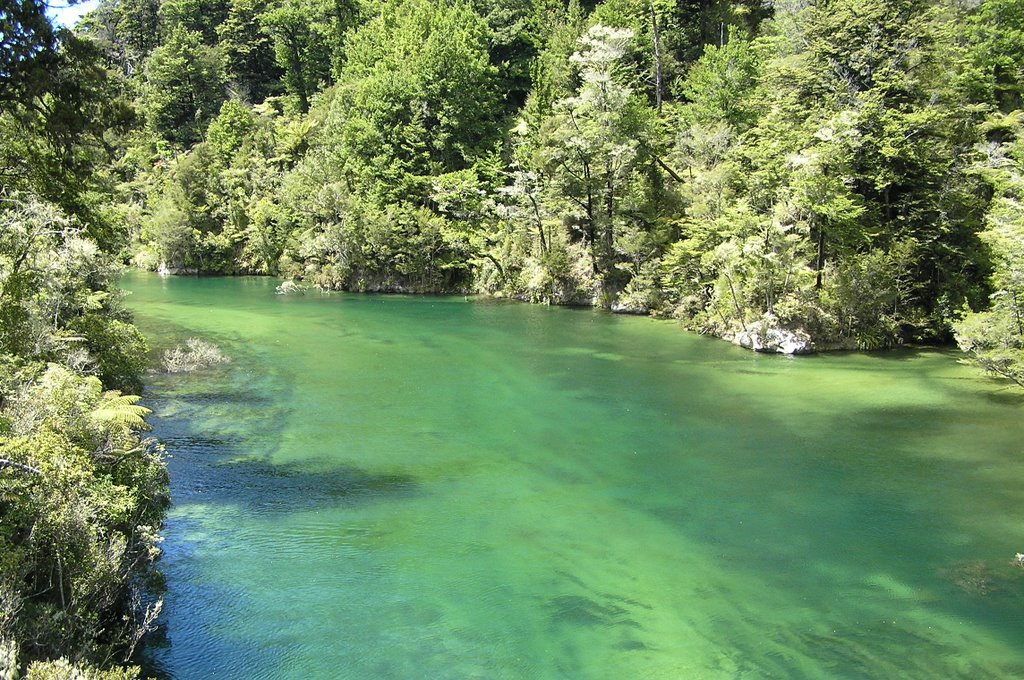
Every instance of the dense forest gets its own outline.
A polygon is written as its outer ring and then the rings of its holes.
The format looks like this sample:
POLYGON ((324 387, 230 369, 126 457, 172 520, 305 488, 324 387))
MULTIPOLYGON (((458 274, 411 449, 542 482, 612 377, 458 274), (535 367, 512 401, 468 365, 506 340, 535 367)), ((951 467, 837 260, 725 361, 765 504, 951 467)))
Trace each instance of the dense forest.
POLYGON ((129 659, 158 607, 145 588, 168 491, 157 445, 141 437, 146 410, 136 404, 146 345, 120 304, 115 279, 122 263, 173 273, 276 275, 325 290, 484 294, 551 304, 589 305, 676 318, 686 327, 760 349, 795 351, 957 341, 988 370, 1024 385, 1024 6, 1023 0, 607 0, 603 2, 548 0, 102 0, 73 31, 52 26, 42 0, 0 0, 0 671, 0 676, 66 677, 73 663, 91 678, 129 659))
POLYGON ((553 304, 582 304, 675 317, 687 327, 763 349, 882 348, 905 342, 948 342, 955 336, 992 369, 1019 380, 1020 133, 1024 66, 1024 7, 1014 0, 863 2, 687 2, 680 0, 401 2, 301 0, 104 0, 48 57, 58 67, 47 92, 7 89, 19 108, 5 112, 4 187, 51 201, 95 233, 98 243, 143 267, 173 272, 277 274, 328 290, 484 293, 553 304))
POLYGON ((275 274, 331 290, 483 293, 557 304, 581 304, 676 317, 688 328, 767 348, 885 347, 905 342, 947 342, 955 334, 991 368, 1019 379, 1020 326, 1016 295, 1021 285, 1020 140, 1024 55, 1024 6, 1014 0, 954 1, 691 2, 680 0, 405 2, 207 0, 102 2, 77 31, 92 53, 75 55, 75 68, 104 75, 84 96, 109 116, 95 144, 111 157, 100 181, 108 193, 88 207, 141 266, 182 272, 275 274))

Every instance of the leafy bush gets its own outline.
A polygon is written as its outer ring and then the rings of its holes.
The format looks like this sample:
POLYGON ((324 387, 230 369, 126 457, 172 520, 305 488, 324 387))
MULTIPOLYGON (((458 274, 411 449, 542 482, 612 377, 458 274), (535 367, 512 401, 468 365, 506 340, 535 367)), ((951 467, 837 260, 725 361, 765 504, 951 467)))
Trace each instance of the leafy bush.
POLYGON ((30 666, 24 680, 137 680, 140 676, 140 669, 136 667, 122 668, 103 670, 88 664, 72 664, 68 659, 62 658, 54 661, 34 662, 30 666))
MULTIPOLYGON (((22 384, 3 410, 11 428, 0 439, 0 501, 5 513, 0 528, 0 645, 9 666, 12 647, 21 663, 65 657, 88 663, 109 664, 112 659, 127 659, 152 624, 159 605, 142 606, 142 592, 159 554, 157 531, 169 500, 167 475, 159 445, 138 435, 148 410, 135 404, 137 398, 103 390, 100 380, 51 363, 42 373, 22 384)), ((74 677, 62 661, 35 666, 28 677, 49 678, 74 677)), ((107 677, 83 665, 83 677, 107 677)))

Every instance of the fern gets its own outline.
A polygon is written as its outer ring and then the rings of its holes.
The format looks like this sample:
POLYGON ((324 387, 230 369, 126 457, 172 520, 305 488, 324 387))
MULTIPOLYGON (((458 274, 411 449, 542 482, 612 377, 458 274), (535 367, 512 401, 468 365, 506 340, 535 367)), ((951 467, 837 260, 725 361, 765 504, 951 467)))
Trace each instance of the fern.
POLYGON ((91 418, 98 423, 107 424, 117 424, 133 429, 149 429, 144 419, 146 415, 150 414, 152 410, 136 404, 141 398, 136 395, 123 395, 118 391, 106 392, 100 404, 91 412, 91 418))

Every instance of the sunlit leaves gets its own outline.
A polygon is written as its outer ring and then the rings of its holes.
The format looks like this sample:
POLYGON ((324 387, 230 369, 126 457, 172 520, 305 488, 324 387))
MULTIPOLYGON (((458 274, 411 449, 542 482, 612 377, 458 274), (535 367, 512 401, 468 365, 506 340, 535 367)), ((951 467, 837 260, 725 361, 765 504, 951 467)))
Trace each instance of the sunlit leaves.
POLYGON ((177 24, 162 45, 155 50, 147 62, 141 103, 149 123, 157 133, 172 142, 187 146, 201 139, 207 123, 216 113, 224 97, 223 64, 219 53, 203 43, 200 34, 177 24))

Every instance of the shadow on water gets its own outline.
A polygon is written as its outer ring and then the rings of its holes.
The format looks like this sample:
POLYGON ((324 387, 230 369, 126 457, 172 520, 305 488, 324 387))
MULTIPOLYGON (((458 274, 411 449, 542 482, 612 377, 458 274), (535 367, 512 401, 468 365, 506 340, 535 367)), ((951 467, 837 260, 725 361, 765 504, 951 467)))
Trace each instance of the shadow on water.
POLYGON ((556 625, 563 624, 600 627, 621 626, 640 628, 640 624, 627 616, 629 610, 611 603, 603 604, 589 597, 576 595, 562 595, 548 599, 546 604, 552 623, 556 625))
POLYGON ((1005 389, 997 392, 985 392, 984 395, 987 401, 996 405, 1013 408, 1019 408, 1024 407, 1024 392, 1009 385, 1005 389))
POLYGON ((147 645, 142 662, 145 677, 172 680, 185 668, 198 677, 254 677, 254 671, 285 668, 290 657, 302 648, 298 641, 287 648, 259 649, 223 632, 226 605, 233 611, 259 610, 250 587, 210 578, 201 571, 214 553, 227 555, 253 545, 252 537, 238 534, 238 524, 230 517, 258 517, 274 523, 274 516, 350 508, 363 504, 414 497, 421 489, 416 479, 409 475, 374 471, 317 458, 285 463, 273 463, 292 412, 288 405, 293 381, 246 374, 242 367, 251 362, 239 360, 222 372, 203 375, 161 376, 149 404, 155 411, 153 434, 163 442, 169 455, 174 508, 165 528, 167 553, 161 565, 170 586, 159 632, 147 645), (223 516, 219 530, 211 535, 208 527, 211 516, 223 516), (187 640, 187 644, 176 650, 175 640, 187 640), (278 389, 260 389, 268 382, 278 389))
MULTIPOLYGON (((181 578, 182 574, 192 571, 189 565, 203 547, 202 542, 188 537, 203 534, 203 525, 199 519, 178 518, 176 522, 174 554, 163 558, 174 563, 172 568, 177 574, 174 591, 165 594, 164 613, 157 622, 158 628, 147 637, 141 655, 135 661, 142 669, 142 677, 158 680, 172 680, 183 677, 173 672, 184 665, 193 670, 202 669, 199 677, 244 677, 243 667, 275 668, 281 662, 278 650, 260 649, 223 635, 214 634, 222 614, 220 608, 203 606, 202 603, 223 602, 243 603, 246 597, 244 588, 224 582, 215 583, 199 578, 181 578), (184 662, 174 644, 174 638, 188 639, 184 662), (174 625, 169 624, 168 618, 173 618, 174 625)), ((219 550, 231 551, 231 545, 222 545, 219 550)))
MULTIPOLYGON (((364 504, 412 497, 419 492, 419 485, 412 476, 399 474, 377 474, 352 466, 332 466, 316 462, 276 464, 260 459, 216 461, 236 451, 242 442, 201 438, 173 441, 178 451, 188 451, 190 472, 189 479, 179 481, 175 504, 180 513, 167 532, 175 547, 165 558, 176 591, 168 594, 168 602, 157 633, 148 641, 142 663, 144 676, 161 680, 184 679, 170 670, 188 668, 190 677, 246 678, 280 676, 280 669, 287 668, 291 655, 301 652, 301 641, 258 647, 223 631, 224 622, 237 620, 240 612, 261 612, 249 584, 238 584, 222 578, 210 579, 202 573, 213 555, 236 555, 236 559, 246 560, 247 551, 261 550, 262 542, 253 540, 252 527, 243 527, 230 519, 234 516, 255 516, 273 525, 274 516, 350 508, 364 504), (221 515, 216 533, 209 532, 210 516, 221 515), (173 648, 176 637, 188 641, 182 652, 173 648), (190 506, 197 506, 197 512, 189 512, 190 506)), ((261 540, 272 542, 278 539, 268 535, 261 540)))
POLYGON ((336 466, 318 465, 314 462, 277 464, 262 460, 247 460, 243 459, 213 464, 205 468, 202 480, 197 482, 192 494, 178 505, 187 506, 190 502, 226 504, 237 506, 248 512, 270 513, 277 512, 301 512, 349 506, 378 500, 406 498, 417 494, 418 484, 412 476, 400 474, 378 474, 352 466, 336 466))
MULTIPOLYGON (((185 669, 196 677, 256 677, 253 672, 285 667, 301 644, 270 649, 257 648, 223 632, 227 605, 234 611, 255 611, 258 606, 249 585, 211 578, 204 572, 212 555, 233 555, 252 538, 238 534, 241 524, 230 517, 265 517, 351 507, 382 500, 408 498, 418 493, 420 487, 412 476, 367 470, 316 459, 277 464, 273 461, 292 416, 295 381, 283 374, 280 362, 266 361, 259 349, 210 336, 233 361, 229 365, 191 374, 167 374, 155 370, 148 375, 144 403, 154 410, 152 434, 162 441, 167 451, 172 483, 173 508, 164 529, 166 552, 160 565, 169 586, 158 632, 148 641, 140 660, 145 676, 169 680, 185 669), (213 515, 227 518, 218 531, 211 534, 209 524, 213 515), (179 647, 176 640, 188 641, 179 647)), ((177 341, 197 334, 173 327, 170 333, 177 341)))
POLYGON ((143 666, 147 677, 169 680, 174 677, 168 669, 188 668, 203 677, 254 677, 255 669, 286 668, 288 656, 300 649, 256 648, 222 631, 226 604, 235 612, 259 609, 248 586, 206 577, 201 571, 214 555, 244 554, 256 544, 231 517, 255 517, 274 523, 274 516, 350 508, 363 504, 411 497, 420 491, 416 479, 404 474, 379 474, 353 466, 339 466, 320 461, 274 464, 263 456, 238 458, 248 447, 246 440, 178 434, 164 439, 174 454, 173 467, 175 512, 168 524, 169 552, 165 557, 164 568, 172 585, 159 634, 148 644, 143 666), (211 516, 222 516, 217 533, 210 534, 208 525, 211 516), (189 641, 183 650, 174 650, 175 638, 189 641))

